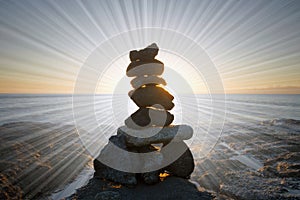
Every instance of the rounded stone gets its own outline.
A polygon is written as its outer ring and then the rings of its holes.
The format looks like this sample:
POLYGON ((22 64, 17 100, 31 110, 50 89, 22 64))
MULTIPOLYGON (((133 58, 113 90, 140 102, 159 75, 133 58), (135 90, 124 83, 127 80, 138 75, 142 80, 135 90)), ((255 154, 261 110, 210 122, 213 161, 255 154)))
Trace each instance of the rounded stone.
MULTIPOLYGON (((181 145, 186 147, 187 149, 178 159, 165 168, 165 169, 173 175, 176 176, 183 178, 190 178, 190 176, 193 171, 195 166, 193 156, 190 150, 187 146, 183 141, 179 142, 178 141, 178 145, 181 145)), ((164 157, 166 156, 168 155, 164 155, 164 157)))
POLYGON ((166 81, 162 78, 158 76, 139 76, 135 78, 131 81, 131 83, 132 87, 136 89, 137 88, 141 87, 141 86, 149 84, 162 85, 166 85, 166 81))
MULTIPOLYGON (((152 167, 154 162, 155 163, 159 165, 161 165, 163 161, 163 157, 161 153, 156 148, 151 145, 146 145, 148 146, 143 146, 138 149, 138 150, 140 153, 154 152, 156 153, 149 159, 144 159, 144 155, 143 157, 141 153, 141 156, 143 161, 143 168, 147 171, 152 167)), ((140 178, 147 184, 154 184, 159 182, 160 181, 159 174, 163 172, 163 169, 142 173, 140 174, 140 178)))
POLYGON ((158 53, 159 49, 157 45, 158 44, 153 43, 152 44, 143 49, 139 50, 140 51, 135 50, 131 51, 130 52, 129 56, 131 61, 146 60, 153 60, 154 58, 158 53))
POLYGON ((160 75, 163 73, 164 69, 164 65, 161 61, 155 60, 149 60, 151 61, 146 60, 144 61, 135 61, 131 62, 127 68, 126 73, 127 76, 130 77, 138 76, 151 75, 160 75))
POLYGON ((154 126, 166 126, 170 125, 173 121, 174 119, 174 115, 173 115, 169 112, 164 110, 160 110, 148 108, 140 108, 138 110, 125 120, 125 125, 129 127, 130 128, 137 129, 154 126))
MULTIPOLYGON (((101 162, 101 160, 107 160, 111 162, 115 162, 126 163, 126 165, 132 165, 130 164, 135 161, 130 159, 128 152, 133 149, 128 148, 126 144, 126 137, 121 135, 117 135, 119 136, 111 136, 109 139, 109 143, 101 150, 100 155, 93 161, 95 171, 94 176, 98 178, 103 178, 114 182, 119 183, 126 185, 135 185, 137 184, 136 175, 135 173, 131 173, 122 171, 112 168, 101 162), (113 149, 114 144, 115 145, 124 150, 121 154, 116 154, 113 149)), ((136 160, 140 160, 138 156, 134 159, 136 160)))
POLYGON ((151 86, 141 87, 135 90, 129 92, 129 95, 131 99, 135 102, 137 106, 145 108, 146 107, 151 107, 160 108, 162 107, 152 106, 156 104, 160 105, 166 110, 171 110, 174 106, 174 105, 172 101, 174 98, 171 94, 162 88, 157 86, 149 85, 151 86))
POLYGON ((141 174, 141 177, 146 184, 151 185, 155 184, 159 182, 160 182, 160 180, 159 176, 160 172, 159 171, 155 171, 153 172, 149 172, 141 174))

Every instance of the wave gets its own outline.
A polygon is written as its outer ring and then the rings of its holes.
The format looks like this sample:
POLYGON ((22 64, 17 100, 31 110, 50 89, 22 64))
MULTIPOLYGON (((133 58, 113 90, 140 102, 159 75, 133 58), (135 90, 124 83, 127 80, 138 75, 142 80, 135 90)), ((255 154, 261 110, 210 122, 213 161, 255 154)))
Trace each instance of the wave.
MULTIPOLYGON (((90 155, 82 145, 75 128, 71 126, 59 124, 35 122, 23 122, 19 121, 6 123, 0 126, 0 140, 1 144, 0 165, 0 186, 3 183, 8 186, 7 189, 12 199, 17 198, 17 195, 21 195, 20 198, 30 199, 33 198, 42 198, 42 196, 52 192, 58 188, 62 188, 76 177, 80 172, 92 159, 90 155)), ((0 191, 0 196, 3 195, 3 191, 0 191)))
POLYGON ((261 125, 279 126, 286 125, 293 125, 300 126, 300 120, 285 118, 281 118, 277 119, 267 120, 261 122, 261 125))

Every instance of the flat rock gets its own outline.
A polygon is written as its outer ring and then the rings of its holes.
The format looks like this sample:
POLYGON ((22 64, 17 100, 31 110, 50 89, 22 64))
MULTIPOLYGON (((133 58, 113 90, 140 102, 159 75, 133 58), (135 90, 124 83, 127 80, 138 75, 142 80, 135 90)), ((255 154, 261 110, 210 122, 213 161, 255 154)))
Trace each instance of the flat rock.
POLYGON ((150 84, 161 85, 166 85, 166 81, 162 78, 158 76, 139 76, 135 78, 131 81, 131 83, 132 87, 136 89, 144 85, 150 84))
POLYGON ((160 75, 163 73, 164 69, 164 65, 161 61, 157 60, 152 60, 148 61, 148 60, 146 61, 135 61, 131 62, 127 68, 126 73, 127 76, 130 77, 138 76, 153 75, 160 75))
MULTIPOLYGON (((177 146, 178 145, 184 146, 186 149, 186 150, 178 159, 168 166, 165 169, 173 175, 176 176, 183 178, 189 178, 193 171, 195 166, 193 156, 190 150, 186 144, 182 141, 183 142, 178 142, 177 146)), ((182 146, 181 148, 183 148, 182 146)))
POLYGON ((146 60, 153 60, 154 58, 158 53, 159 49, 157 45, 158 44, 153 43, 152 44, 143 49, 142 49, 138 51, 136 50, 130 51, 130 55, 129 53, 130 59, 131 61, 146 60))
POLYGON ((193 130, 190 126, 186 125, 173 125, 175 126, 161 127, 151 127, 140 130, 131 129, 126 126, 121 126, 123 127, 118 128, 117 134, 120 135, 124 135, 126 138, 126 142, 127 146, 143 146, 151 144, 165 143, 169 143, 171 140, 176 141, 180 141, 187 140, 191 138, 193 134, 193 130))
POLYGON ((162 88, 161 87, 153 86, 147 86, 145 87, 141 87, 135 90, 129 92, 129 95, 131 99, 135 102, 137 106, 142 107, 151 107, 162 108, 162 107, 166 110, 171 110, 174 106, 173 102, 172 101, 174 98, 171 94, 162 88), (161 106, 156 106, 159 105, 161 106))
POLYGON ((154 109, 148 108, 140 108, 138 110, 125 120, 125 125, 129 127, 130 128, 137 129, 154 126, 166 126, 170 125, 173 121, 174 119, 174 115, 173 115, 167 111, 154 109))
MULTIPOLYGON (((206 192, 201 192, 190 182, 188 180, 176 177, 167 177, 165 180, 157 184, 150 186, 141 182, 136 187, 132 188, 125 187, 121 185, 115 185, 108 181, 95 178, 92 178, 87 185, 77 190, 75 194, 65 199, 70 200, 76 199, 79 200, 87 200, 94 199, 97 194, 101 195, 101 191, 109 191, 118 192, 120 195, 122 200, 141 200, 139 199, 156 200, 160 199, 167 200, 177 199, 202 200, 210 200, 214 198, 210 193, 206 192)), ((116 195, 111 193, 108 195, 116 195)))

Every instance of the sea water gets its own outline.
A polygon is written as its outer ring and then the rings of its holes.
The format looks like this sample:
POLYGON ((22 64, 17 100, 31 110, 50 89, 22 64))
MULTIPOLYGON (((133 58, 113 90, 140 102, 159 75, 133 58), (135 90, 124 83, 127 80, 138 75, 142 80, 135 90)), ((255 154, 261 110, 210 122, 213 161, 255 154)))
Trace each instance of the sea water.
MULTIPOLYGON (((210 95, 201 94, 197 95, 176 95, 174 101, 175 107, 170 111, 175 117, 173 124, 189 124, 194 130, 194 134, 192 139, 186 141, 189 146, 200 147, 202 148, 193 155, 197 158, 201 158, 210 152, 222 135, 230 134, 234 132, 244 133, 248 132, 253 127, 266 122, 286 123, 287 127, 292 129, 293 125, 285 122, 291 119, 296 120, 300 120, 300 95, 210 95), (240 127, 235 130, 234 127, 240 127)), ((51 123, 55 126, 68 125, 72 125, 77 128, 82 140, 83 144, 92 141, 99 141, 95 146, 102 148, 106 143, 109 137, 115 134, 118 127, 124 125, 124 120, 139 108, 125 94, 107 95, 81 95, 77 96, 67 95, 0 95, 0 125, 15 122, 42 122, 51 123), (85 138, 89 138, 85 142, 85 138)), ((94 148, 89 151, 95 153, 94 157, 99 150, 94 148)))
MULTIPOLYGON (((73 105, 73 99, 72 95, 23 95, 19 94, 9 95, 2 94, 0 97, 0 125, 7 123, 22 121, 45 122, 50 122, 56 124, 74 124, 73 105)), ((300 95, 246 95, 226 95, 224 100, 222 100, 226 106, 225 111, 225 123, 238 122, 259 122, 267 120, 280 119, 291 119, 300 120, 300 95)), ((94 95, 94 102, 88 102, 89 104, 93 104, 95 113, 98 119, 102 120, 113 115, 121 115, 123 116, 118 118, 125 120, 131 112, 134 112, 137 107, 130 102, 129 98, 125 96, 117 97, 117 98, 112 95, 94 95), (112 104, 113 100, 118 98, 125 98, 128 104, 112 104)), ((209 103, 212 98, 208 95, 197 95, 198 105, 186 106, 191 108, 189 112, 191 113, 198 113, 199 119, 206 118, 210 115, 209 111, 213 108, 209 103)), ((176 113, 177 106, 175 101, 175 108, 171 111, 175 116, 175 122, 180 112, 176 113)), ((194 125, 193 119, 189 122, 194 125)), ((114 122, 122 124, 124 122, 114 122)), ((185 105, 181 105, 182 109, 185 105)), ((189 96, 186 101, 189 101, 189 96)), ((84 101, 83 104, 83 110, 84 108, 84 101)))
MULTIPOLYGON (((257 127, 261 124, 268 124, 271 126, 278 124, 282 124, 288 129, 293 129, 294 125, 288 120, 300 120, 300 95, 231 95, 221 96, 199 95, 179 95, 174 99, 175 107, 171 111, 175 117, 174 124, 179 124, 183 123, 191 125, 194 130, 194 135, 190 142, 186 141, 192 150, 195 159, 205 156, 203 152, 208 153, 219 140, 223 136, 236 132, 247 135, 253 133, 252 128, 257 127), (215 132, 216 127, 222 127, 216 134, 215 132), (210 149, 203 149, 206 143, 210 149), (197 155, 197 152, 202 152, 202 154, 197 155), (213 101, 218 102, 213 105, 213 101)), ((71 125, 78 126, 78 122, 83 121, 87 132, 91 132, 95 129, 89 127, 109 125, 116 129, 118 127, 124 124, 125 119, 138 108, 126 95, 95 95, 91 98, 80 97, 76 99, 71 95, 0 95, 0 125, 18 122, 34 122, 51 123, 55 125, 71 125), (80 112, 78 118, 78 114, 73 112, 80 112), (94 117, 96 121, 91 120, 94 117), (73 104, 77 101, 76 105, 73 104)), ((78 177, 63 190, 52 195, 52 198, 57 199, 68 196, 85 183, 76 184, 79 182, 86 182, 93 172, 86 173, 84 170, 78 177)), ((263 164, 249 155, 245 155, 240 152, 236 152, 236 156, 231 157, 256 170, 263 164)), ((107 142, 108 136, 104 135, 103 141, 107 142)), ((276 134, 276 129, 272 129, 272 134, 276 134)), ((259 129, 263 132, 268 131, 268 129, 259 129)), ((299 125, 295 127, 299 130, 299 125)), ((116 134, 111 132, 110 135, 116 134)))

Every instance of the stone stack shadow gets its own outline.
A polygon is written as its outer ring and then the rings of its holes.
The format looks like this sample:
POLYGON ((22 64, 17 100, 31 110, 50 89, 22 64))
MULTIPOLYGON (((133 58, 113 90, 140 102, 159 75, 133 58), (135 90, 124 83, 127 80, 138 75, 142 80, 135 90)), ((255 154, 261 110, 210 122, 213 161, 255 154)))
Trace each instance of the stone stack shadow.
POLYGON ((102 178, 126 185, 136 185, 140 180, 147 184, 154 184, 160 181, 160 174, 164 173, 183 178, 188 178, 194 169, 194 162, 192 154, 183 140, 191 139, 194 130, 189 125, 171 125, 174 119, 174 115, 169 112, 174 106, 173 96, 162 87, 166 85, 166 81, 161 76, 164 70, 164 64, 155 58, 160 48, 154 43, 144 49, 138 51, 136 50, 130 52, 130 58, 131 62, 128 67, 126 73, 127 77, 133 77, 131 84, 134 89, 129 92, 129 96, 139 108, 139 109, 125 120, 125 126, 119 127, 116 135, 111 136, 108 143, 101 151, 99 156, 94 161, 95 177, 102 178), (175 155, 176 159, 173 159, 175 155))

